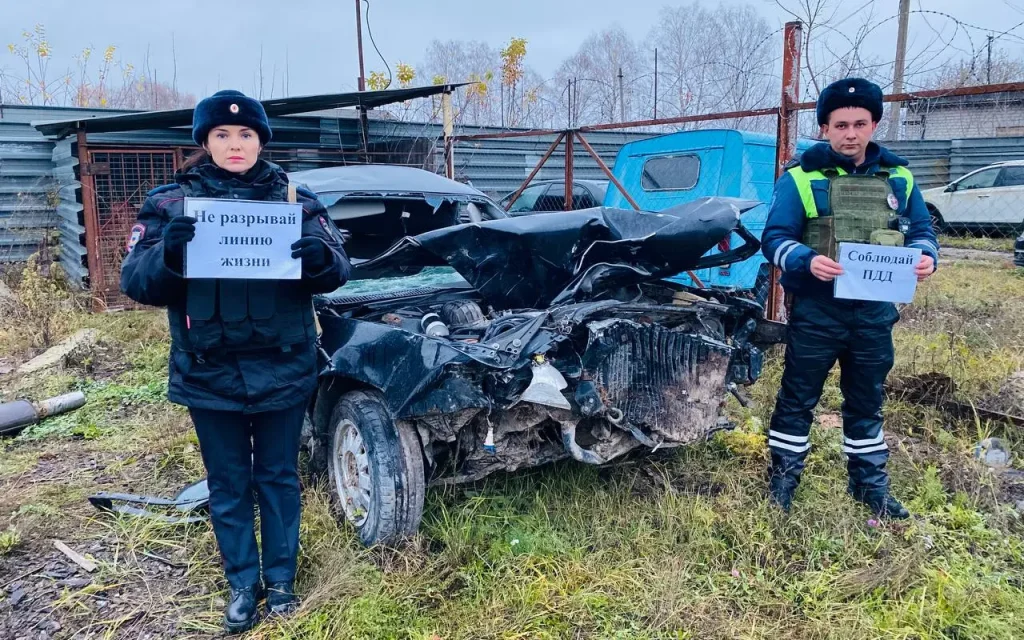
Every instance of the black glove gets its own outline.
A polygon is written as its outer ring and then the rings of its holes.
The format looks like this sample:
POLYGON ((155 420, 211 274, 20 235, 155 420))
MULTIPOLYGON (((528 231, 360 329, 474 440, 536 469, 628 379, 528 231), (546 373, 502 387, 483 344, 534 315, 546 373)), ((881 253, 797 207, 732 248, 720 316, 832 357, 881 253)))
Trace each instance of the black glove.
POLYGON ((320 238, 313 236, 306 236, 301 238, 291 245, 292 251, 291 258, 301 258, 303 269, 312 272, 317 272, 322 270, 328 266, 328 262, 330 250, 325 241, 320 238))
POLYGON ((184 245, 195 237, 195 219, 187 216, 176 216, 169 221, 163 232, 164 249, 165 255, 178 260, 182 258, 184 245))

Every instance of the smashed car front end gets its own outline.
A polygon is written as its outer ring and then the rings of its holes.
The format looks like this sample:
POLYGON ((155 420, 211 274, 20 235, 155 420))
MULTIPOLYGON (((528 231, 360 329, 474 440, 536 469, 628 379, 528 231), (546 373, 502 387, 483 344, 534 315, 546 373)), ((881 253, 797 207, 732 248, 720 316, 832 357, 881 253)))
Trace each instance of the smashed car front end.
POLYGON ((639 214, 602 209, 454 227, 408 239, 364 266, 370 273, 414 267, 451 268, 461 276, 452 286, 416 288, 396 292, 338 296, 318 300, 324 362, 317 412, 323 420, 336 396, 353 385, 381 391, 391 415, 416 429, 433 482, 469 482, 499 470, 512 471, 570 457, 599 465, 637 448, 655 449, 689 444, 724 426, 723 411, 730 390, 742 399, 741 386, 753 383, 760 374, 763 346, 782 340, 780 327, 764 320, 760 305, 720 292, 693 289, 661 279, 668 275, 705 266, 700 257, 725 234, 739 231, 747 243, 729 256, 714 256, 710 260, 741 260, 759 247, 738 221, 743 204, 711 198, 672 214, 639 214))

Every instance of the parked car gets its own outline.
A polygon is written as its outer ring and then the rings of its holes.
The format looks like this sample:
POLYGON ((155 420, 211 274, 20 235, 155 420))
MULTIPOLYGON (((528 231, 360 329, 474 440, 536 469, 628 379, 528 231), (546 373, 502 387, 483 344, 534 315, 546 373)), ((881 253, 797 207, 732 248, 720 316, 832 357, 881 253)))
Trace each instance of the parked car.
MULTIPOLYGON (((727 425, 721 414, 728 393, 744 397, 738 385, 752 384, 760 375, 764 346, 783 341, 784 326, 764 320, 759 304, 724 291, 697 290, 663 279, 688 269, 704 269, 748 258, 759 250, 759 243, 740 222, 740 215, 757 203, 709 197, 659 214, 597 208, 580 211, 450 225, 451 217, 437 217, 430 207, 417 207, 401 220, 420 234, 406 237, 395 223, 378 231, 396 241, 372 259, 356 261, 350 282, 333 293, 317 297, 314 304, 322 330, 318 351, 320 383, 303 437, 313 471, 326 477, 333 500, 366 545, 397 540, 418 531, 427 486, 471 482, 500 471, 510 472, 569 458, 602 465, 632 450, 674 447, 699 441, 727 425), (704 255, 733 232, 744 241, 725 254, 704 255)), ((391 211, 395 204, 377 192, 375 210, 391 211)), ((358 207, 339 220, 345 227, 358 222, 358 207)), ((355 252, 356 235, 348 243, 355 252)))
POLYGON ((996 163, 969 173, 945 186, 923 190, 922 194, 929 209, 935 229, 940 232, 959 231, 994 233, 1010 233, 1024 229, 1024 160, 996 163))
MULTIPOLYGON (((775 185, 776 137, 769 135, 735 130, 710 129, 674 133, 627 143, 621 147, 612 172, 642 210, 659 211, 710 196, 736 197, 764 203, 743 216, 744 224, 759 240, 766 223, 768 207, 775 185)), ((768 291, 769 263, 758 253, 739 263, 701 269, 695 273, 702 283, 708 286, 744 292, 763 303, 768 291)), ((604 206, 630 209, 630 203, 616 188, 607 190, 604 206)), ((724 237, 720 244, 709 251, 711 255, 729 251, 740 239, 735 235, 724 237)), ((685 272, 672 276, 674 281, 689 285, 694 283, 685 272)), ((816 142, 800 138, 796 148, 798 154, 816 142)))
POLYGON ((1022 233, 1016 240, 1014 247, 1014 262, 1016 266, 1024 268, 1024 233, 1022 233))
MULTIPOLYGON (((514 191, 503 197, 498 203, 512 216, 530 215, 534 213, 564 211, 566 193, 564 180, 554 180, 532 181, 515 202, 509 205, 514 191)), ((573 180, 571 211, 600 206, 604 201, 609 181, 583 180, 573 180)))

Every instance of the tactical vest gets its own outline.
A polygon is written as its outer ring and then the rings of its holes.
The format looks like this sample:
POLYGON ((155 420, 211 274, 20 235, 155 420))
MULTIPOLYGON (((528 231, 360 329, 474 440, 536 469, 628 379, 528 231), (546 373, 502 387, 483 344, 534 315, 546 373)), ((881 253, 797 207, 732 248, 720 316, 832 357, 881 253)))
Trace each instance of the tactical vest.
MULTIPOLYGON (((314 340, 316 333, 314 315, 310 297, 296 281, 241 279, 191 279, 186 281, 186 309, 183 327, 180 317, 170 322, 173 341, 184 350, 199 353, 214 349, 240 351, 279 348, 286 351, 292 346, 314 340)), ((189 185, 182 185, 186 197, 193 195, 189 185)), ((294 189, 289 188, 288 200, 295 202, 294 189)))
POLYGON ((909 170, 899 167, 883 169, 873 174, 850 174, 838 167, 817 171, 805 171, 798 166, 788 171, 793 178, 804 207, 806 220, 802 242, 821 255, 837 259, 838 243, 845 242, 894 246, 903 246, 906 223, 899 215, 897 203, 890 178, 903 178, 906 183, 906 203, 913 188, 913 177, 909 170), (827 181, 828 210, 820 213, 815 201, 813 182, 827 181))

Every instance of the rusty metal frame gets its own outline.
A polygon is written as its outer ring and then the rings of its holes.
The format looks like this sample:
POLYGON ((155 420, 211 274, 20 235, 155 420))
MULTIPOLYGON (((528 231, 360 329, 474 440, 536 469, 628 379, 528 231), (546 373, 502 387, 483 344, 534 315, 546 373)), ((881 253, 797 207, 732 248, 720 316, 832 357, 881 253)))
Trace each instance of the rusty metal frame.
MULTIPOLYGON (((108 164, 94 161, 96 154, 131 156, 161 156, 170 156, 170 169, 172 174, 180 167, 186 151, 189 147, 157 145, 135 145, 129 146, 117 145, 87 144, 85 131, 78 131, 78 155, 82 188, 83 217, 85 221, 87 260, 89 271, 89 287, 94 313, 122 308, 120 304, 111 306, 111 302, 122 296, 116 275, 108 272, 104 251, 105 239, 109 237, 109 230, 104 228, 97 191, 96 176, 108 174, 111 168, 108 164)), ((130 303, 128 308, 134 308, 140 305, 130 303)))
MULTIPOLYGON (((970 86, 953 89, 930 90, 895 94, 888 94, 883 96, 883 102, 912 102, 918 100, 954 97, 986 95, 998 93, 1005 93, 1024 92, 1024 82, 1016 82, 991 85, 970 86)), ((816 102, 802 102, 791 105, 791 110, 812 110, 816 108, 816 102)))
POLYGON ((570 130, 566 132, 565 141, 565 182, 563 202, 563 211, 572 211, 574 203, 572 194, 574 190, 574 145, 573 147, 574 132, 570 130))
POLYGON ((98 210, 96 204, 94 180, 91 169, 88 146, 85 131, 80 129, 77 133, 77 154, 79 161, 79 181, 81 185, 81 193, 85 231, 85 240, 89 273, 89 287, 91 294, 93 311, 103 311, 105 306, 95 287, 99 283, 104 283, 104 277, 100 252, 100 240, 98 210))
POLYGON ((537 164, 525 180, 518 190, 514 193, 507 206, 510 207, 515 203, 536 175, 554 152, 565 137, 567 132, 560 132, 556 138, 540 159, 537 164))
POLYGON ((531 130, 498 132, 494 133, 456 135, 451 138, 456 141, 467 141, 493 139, 501 139, 525 137, 542 137, 557 134, 564 134, 566 130, 550 129, 533 129, 531 130))
POLYGON ((599 155, 593 148, 581 133, 577 133, 577 138, 591 156, 597 163, 599 167, 609 180, 619 191, 634 209, 639 211, 640 207, 615 176, 611 170, 599 155))
MULTIPOLYGON (((635 210, 639 211, 640 207, 614 175, 610 169, 585 138, 583 135, 577 132, 576 135, 580 142, 605 174, 635 210)), ((687 273, 695 284, 700 288, 704 288, 705 286, 701 279, 692 270, 688 270, 687 273)))
MULTIPOLYGON (((775 179, 780 178, 785 170, 785 166, 794 156, 796 149, 798 126, 797 120, 799 112, 794 107, 799 97, 799 74, 802 40, 802 25, 798 20, 786 23, 784 30, 783 74, 782 93, 777 126, 775 179)), ((785 294, 780 282, 781 272, 779 267, 769 263, 769 278, 765 314, 768 319, 785 322, 789 313, 785 303, 785 294)))
POLYGON ((577 130, 587 132, 631 128, 680 124, 728 119, 777 115, 778 107, 766 108, 709 114, 702 114, 686 116, 614 123, 608 123, 581 127, 577 130))

